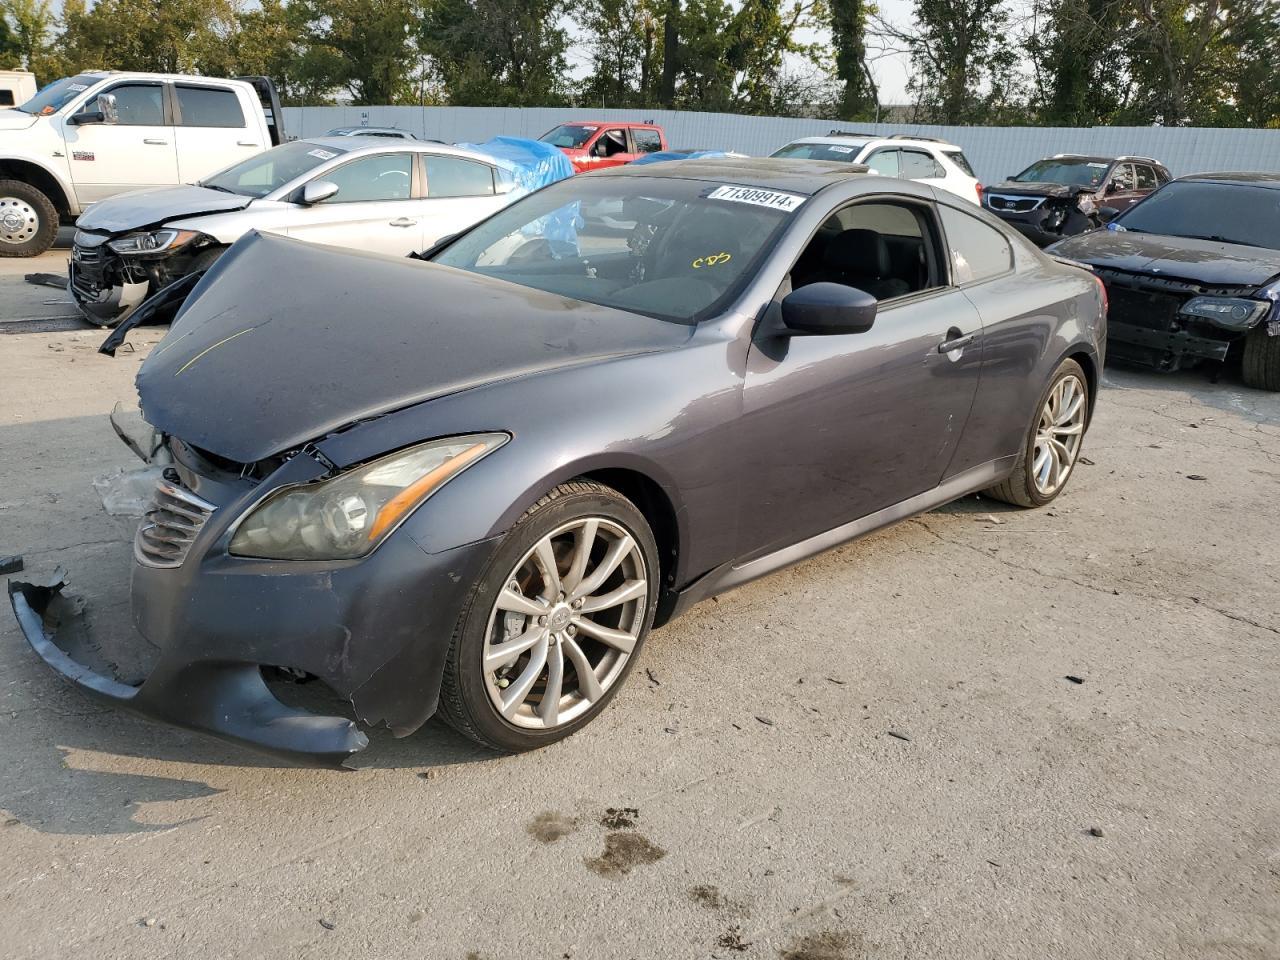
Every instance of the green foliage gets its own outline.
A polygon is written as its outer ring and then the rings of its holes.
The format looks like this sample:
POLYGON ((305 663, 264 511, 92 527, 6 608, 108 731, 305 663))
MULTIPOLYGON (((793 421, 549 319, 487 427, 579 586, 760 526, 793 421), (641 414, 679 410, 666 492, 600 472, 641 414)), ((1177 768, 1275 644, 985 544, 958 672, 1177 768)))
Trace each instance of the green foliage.
POLYGON ((432 59, 450 103, 457 105, 552 105, 567 102, 569 72, 565 55, 569 38, 561 23, 568 4, 562 0, 426 0, 417 35, 419 48, 432 59))

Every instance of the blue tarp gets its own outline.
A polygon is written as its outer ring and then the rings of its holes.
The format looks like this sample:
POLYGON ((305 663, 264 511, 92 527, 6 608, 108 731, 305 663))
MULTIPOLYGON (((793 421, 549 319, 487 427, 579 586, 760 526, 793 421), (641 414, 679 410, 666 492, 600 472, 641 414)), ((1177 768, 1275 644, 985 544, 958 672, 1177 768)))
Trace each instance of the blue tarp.
POLYGON ((695 150, 687 151, 667 150, 644 155, 633 161, 631 165, 640 165, 675 160, 734 157, 743 155, 721 150, 695 150))
POLYGON ((482 143, 458 143, 457 146, 477 151, 491 158, 500 169, 509 175, 516 185, 509 195, 515 197, 523 195, 573 175, 574 170, 566 155, 559 149, 545 142, 517 137, 498 136, 482 143))

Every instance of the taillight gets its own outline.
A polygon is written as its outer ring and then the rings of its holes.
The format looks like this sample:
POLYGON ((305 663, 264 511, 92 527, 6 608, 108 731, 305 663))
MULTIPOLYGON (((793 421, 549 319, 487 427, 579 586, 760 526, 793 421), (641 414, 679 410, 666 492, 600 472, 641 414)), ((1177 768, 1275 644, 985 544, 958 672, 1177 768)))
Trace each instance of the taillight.
POLYGON ((979 182, 974 184, 977 197, 977 203, 982 206, 984 189, 982 184, 979 182))

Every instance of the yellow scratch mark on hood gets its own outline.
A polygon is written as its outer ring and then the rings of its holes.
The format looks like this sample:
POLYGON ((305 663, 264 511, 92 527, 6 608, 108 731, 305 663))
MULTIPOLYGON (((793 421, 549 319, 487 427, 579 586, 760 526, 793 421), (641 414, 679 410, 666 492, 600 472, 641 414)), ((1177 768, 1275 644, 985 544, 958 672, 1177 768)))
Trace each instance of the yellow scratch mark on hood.
POLYGON ((219 341, 204 349, 189 360, 174 373, 175 377, 185 371, 197 361, 215 349, 242 335, 251 331, 255 327, 249 327, 219 341))

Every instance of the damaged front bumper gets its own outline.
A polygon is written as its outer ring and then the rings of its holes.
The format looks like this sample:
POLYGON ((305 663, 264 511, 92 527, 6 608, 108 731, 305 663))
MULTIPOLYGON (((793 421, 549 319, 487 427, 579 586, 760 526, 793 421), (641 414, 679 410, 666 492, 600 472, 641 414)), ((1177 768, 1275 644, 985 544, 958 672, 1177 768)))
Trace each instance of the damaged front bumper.
POLYGON ((340 766, 369 742, 356 723, 388 726, 396 737, 411 734, 435 712, 449 642, 467 595, 497 543, 492 539, 430 554, 415 541, 408 523, 362 560, 329 562, 256 560, 231 556, 225 548, 242 511, 277 485, 306 481, 320 465, 299 453, 259 485, 240 479, 192 474, 189 453, 167 469, 156 501, 176 490, 210 506, 209 515, 193 532, 179 561, 161 566, 147 562, 146 519, 136 541, 131 593, 134 626, 160 653, 136 687, 92 669, 68 652, 58 634, 65 579, 61 572, 48 583, 9 582, 9 593, 14 613, 32 649, 53 669, 90 696, 141 715, 244 745, 278 758, 316 766, 340 766), (314 677, 348 703, 355 718, 319 715, 281 703, 263 679, 266 667, 314 677))

